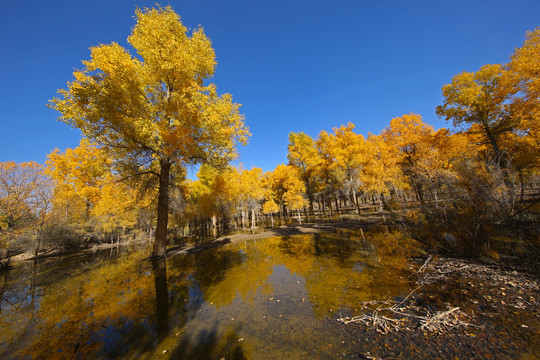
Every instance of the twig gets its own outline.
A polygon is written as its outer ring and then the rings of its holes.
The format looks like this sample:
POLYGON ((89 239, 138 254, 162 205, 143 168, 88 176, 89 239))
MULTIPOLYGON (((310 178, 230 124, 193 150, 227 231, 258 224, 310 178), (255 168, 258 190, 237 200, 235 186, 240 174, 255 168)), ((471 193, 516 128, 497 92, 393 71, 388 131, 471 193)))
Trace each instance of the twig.
POLYGON ((430 260, 432 259, 432 255, 429 255, 429 256, 424 263, 417 272, 419 273, 423 272, 427 265, 430 260))
POLYGON ((405 299, 401 301, 398 305, 394 305, 390 308, 388 309, 394 309, 398 308, 415 292, 420 288, 423 286, 421 285, 420 285, 408 294, 405 299))

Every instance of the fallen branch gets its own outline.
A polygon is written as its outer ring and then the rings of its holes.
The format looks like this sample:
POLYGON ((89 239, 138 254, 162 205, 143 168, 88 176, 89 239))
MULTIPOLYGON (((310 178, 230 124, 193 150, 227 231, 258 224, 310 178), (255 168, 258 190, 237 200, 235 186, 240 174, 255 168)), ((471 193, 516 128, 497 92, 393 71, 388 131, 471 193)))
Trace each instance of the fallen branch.
POLYGON ((433 255, 429 255, 429 256, 424 263, 419 269, 417 272, 419 273, 423 272, 429 262, 430 260, 431 262, 432 256, 433 255))

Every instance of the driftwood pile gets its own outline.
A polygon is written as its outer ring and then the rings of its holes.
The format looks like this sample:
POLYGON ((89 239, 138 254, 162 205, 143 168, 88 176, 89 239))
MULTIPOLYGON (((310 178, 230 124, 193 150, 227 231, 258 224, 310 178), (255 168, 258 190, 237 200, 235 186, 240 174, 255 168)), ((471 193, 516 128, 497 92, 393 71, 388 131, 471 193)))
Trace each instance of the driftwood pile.
MULTIPOLYGON (((406 302, 421 286, 419 286, 407 295, 405 299, 398 303, 391 306, 383 307, 385 304, 389 305, 389 301, 380 302, 382 304, 370 312, 350 318, 346 317, 340 317, 337 320, 345 324, 356 323, 361 323, 369 327, 373 327, 382 332, 419 329, 423 331, 438 332, 442 332, 451 329, 460 327, 477 326, 466 321, 469 317, 457 307, 454 307, 444 311, 432 312, 428 309, 424 309, 418 306, 410 304, 404 305, 406 302)), ((373 304, 378 302, 371 301, 363 304, 364 306, 373 304)))
MULTIPOLYGON (((408 301, 414 293, 424 285, 424 281, 417 281, 420 285, 408 294, 401 302, 392 304, 389 300, 385 301, 373 301, 361 303, 366 310, 374 305, 380 305, 361 315, 350 318, 346 317, 341 317, 336 320, 345 324, 356 323, 360 323, 378 330, 384 332, 406 330, 415 330, 419 329, 423 331, 438 332, 443 332, 452 329, 462 327, 479 327, 469 322, 469 316, 457 307, 449 307, 447 310, 434 312, 431 309, 415 305, 414 302, 408 301)), ((424 272, 432 259, 431 254, 421 267, 417 270, 415 274, 424 272)))

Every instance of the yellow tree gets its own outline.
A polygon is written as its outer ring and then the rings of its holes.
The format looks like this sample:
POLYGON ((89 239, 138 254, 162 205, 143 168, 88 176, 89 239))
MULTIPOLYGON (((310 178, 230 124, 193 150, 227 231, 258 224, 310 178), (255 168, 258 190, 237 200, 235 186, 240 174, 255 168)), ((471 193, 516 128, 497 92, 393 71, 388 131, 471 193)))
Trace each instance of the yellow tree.
POLYGON ((323 130, 320 132, 316 141, 316 148, 320 159, 316 171, 317 177, 321 180, 323 212, 324 210, 325 199, 329 197, 330 213, 332 214, 331 200, 334 199, 337 213, 339 210, 337 196, 339 192, 339 185, 342 181, 344 174, 340 173, 332 151, 333 135, 323 130))
POLYGON ((222 222, 226 222, 226 218, 233 213, 234 203, 237 199, 237 195, 238 189, 234 186, 234 182, 238 173, 237 169, 230 167, 219 169, 211 166, 207 164, 203 164, 200 168, 197 174, 200 184, 195 187, 195 193, 203 201, 202 208, 207 217, 212 219, 212 226, 215 234, 218 226, 218 217, 222 222))
POLYGON ((357 196, 357 190, 360 185, 360 173, 362 165, 361 160, 365 157, 367 149, 365 144, 364 137, 360 134, 354 133, 354 124, 348 122, 347 126, 342 126, 339 128, 333 128, 334 134, 330 138, 330 142, 329 151, 334 160, 335 166, 342 175, 340 177, 343 181, 343 187, 351 196, 357 212, 359 215, 359 206, 357 196))
POLYGON ((421 173, 422 161, 433 151, 432 144, 432 136, 434 132, 432 127, 424 123, 421 116, 417 114, 410 114, 392 119, 389 126, 381 134, 384 139, 389 143, 393 144, 400 151, 400 164, 402 168, 403 174, 407 177, 415 192, 419 201, 423 204, 424 200, 422 187, 423 183, 421 177, 421 173))
POLYGON ((505 67, 505 72, 503 78, 502 92, 511 94, 511 100, 510 109, 512 117, 518 122, 517 126, 520 131, 524 132, 529 139, 525 139, 525 143, 536 154, 532 156, 538 157, 540 150, 540 27, 531 32, 527 32, 525 41, 521 48, 516 49, 511 57, 510 61, 505 67))
POLYGON ((267 193, 267 195, 265 195, 265 200, 263 204, 262 210, 263 214, 269 214, 271 219, 272 227, 274 227, 274 221, 273 214, 278 212, 279 211, 279 207, 277 203, 275 201, 272 195, 267 193))
POLYGON ((141 199, 136 190, 129 187, 126 182, 124 182, 110 173, 106 173, 100 180, 100 195, 93 207, 91 212, 97 219, 101 228, 110 235, 112 245, 114 232, 118 230, 118 239, 126 227, 135 226, 137 219, 137 210, 143 207, 146 199, 141 199))
POLYGON ((307 198, 308 196, 310 214, 313 212, 313 206, 314 196, 317 186, 315 173, 320 161, 313 139, 308 135, 302 132, 296 133, 291 132, 289 135, 288 156, 289 164, 297 168, 301 178, 305 184, 307 198))
POLYGON ((453 122, 454 126, 479 125, 470 129, 479 130, 484 139, 485 143, 489 144, 493 152, 493 156, 497 164, 503 167, 507 167, 507 155, 501 147, 500 140, 501 135, 514 129, 516 124, 514 119, 510 115, 507 102, 510 94, 500 92, 499 88, 503 74, 503 69, 501 65, 484 65, 476 73, 468 72, 463 72, 457 75, 452 79, 452 83, 443 86, 444 105, 437 106, 436 111, 437 115, 453 122))
POLYGON ((286 190, 283 196, 283 201, 286 206, 294 211, 296 210, 297 217, 300 224, 302 223, 300 213, 300 209, 304 208, 308 203, 305 199, 305 188, 304 184, 299 177, 297 173, 291 172, 285 181, 284 186, 286 190))
POLYGON ((363 191, 369 194, 379 196, 380 209, 382 212, 382 197, 390 192, 394 188, 405 188, 400 163, 401 159, 398 148, 394 144, 383 137, 370 134, 366 142, 366 154, 359 160, 362 165, 361 177, 362 187, 363 191))
POLYGON ((160 256, 165 254, 169 201, 169 183, 171 167, 211 161, 222 163, 236 157, 236 143, 245 143, 249 134, 239 110, 239 104, 234 103, 230 94, 218 95, 215 85, 204 82, 213 75, 216 65, 215 54, 210 41, 201 27, 190 34, 176 13, 170 7, 160 8, 136 10, 136 23, 127 41, 137 52, 137 56, 131 55, 127 50, 116 43, 91 48, 91 60, 83 62, 84 68, 74 72, 74 80, 68 83, 68 90, 59 90, 60 97, 52 99, 49 105, 61 113, 60 120, 79 129, 88 137, 107 148, 109 152, 124 169, 131 169, 134 173, 155 175, 159 180, 156 230, 153 255, 160 256))
POLYGON ((102 178, 107 174, 109 161, 104 151, 86 139, 82 139, 78 147, 73 149, 67 148, 63 153, 56 149, 48 155, 47 166, 47 171, 55 183, 55 205, 59 208, 64 208, 65 220, 67 221, 71 211, 72 220, 79 218, 85 221, 88 220, 91 209, 101 196, 102 190, 102 178))
POLYGON ((513 164, 518 171, 521 185, 521 195, 523 199, 525 178, 530 177, 537 173, 540 168, 540 27, 531 32, 527 32, 524 44, 515 50, 511 57, 510 62, 506 65, 501 88, 501 93, 509 93, 511 97, 509 106, 511 115, 517 123, 517 131, 513 134, 505 136, 503 142, 508 145, 513 156, 513 164))
MULTIPOLYGON (((305 187, 300 177, 296 168, 292 166, 280 164, 271 173, 267 173, 267 177, 266 181, 272 193, 275 198, 275 202, 278 203, 281 209, 281 213, 284 213, 286 208, 297 211, 307 205, 307 203, 304 198, 305 191, 305 187)), ((267 201, 272 200, 267 197, 267 201)), ((271 204, 267 205, 271 208, 271 204)))
POLYGON ((262 185, 263 175, 262 169, 258 168, 253 168, 250 170, 243 170, 240 174, 240 201, 247 210, 251 212, 252 228, 256 227, 256 213, 260 207, 265 195, 264 189, 262 185))

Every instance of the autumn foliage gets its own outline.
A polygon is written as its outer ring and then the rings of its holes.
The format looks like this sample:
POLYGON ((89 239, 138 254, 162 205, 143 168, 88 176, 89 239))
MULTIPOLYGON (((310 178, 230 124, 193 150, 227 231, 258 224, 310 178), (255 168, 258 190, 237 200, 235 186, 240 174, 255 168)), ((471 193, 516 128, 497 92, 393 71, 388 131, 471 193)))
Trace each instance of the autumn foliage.
POLYGON ((52 151, 45 165, 7 162, 0 164, 0 222, 5 246, 12 246, 14 232, 30 227, 43 234, 63 226, 88 244, 119 241, 127 237, 150 237, 157 233, 154 254, 163 255, 168 240, 199 236, 199 240, 233 230, 250 229, 312 219, 338 219, 344 216, 378 214, 406 225, 415 238, 437 248, 465 253, 480 253, 489 248, 497 237, 535 218, 530 212, 538 198, 540 159, 540 29, 527 33, 524 44, 514 52, 507 64, 485 65, 476 71, 457 74, 442 90, 444 101, 435 111, 453 127, 436 130, 422 119, 422 115, 410 113, 393 118, 380 134, 357 134, 353 123, 321 131, 316 138, 302 132, 289 134, 287 162, 266 173, 260 168, 246 169, 228 164, 236 156, 236 145, 245 143, 249 135, 238 106, 229 94, 218 95, 216 87, 206 81, 213 75, 216 64, 214 51, 202 28, 189 33, 170 7, 137 10, 137 22, 128 40, 138 54, 134 56, 116 43, 91 48, 90 59, 49 105, 60 113, 60 120, 83 131, 85 137, 77 148, 52 151), (200 164, 197 181, 186 178, 186 165, 200 164))

